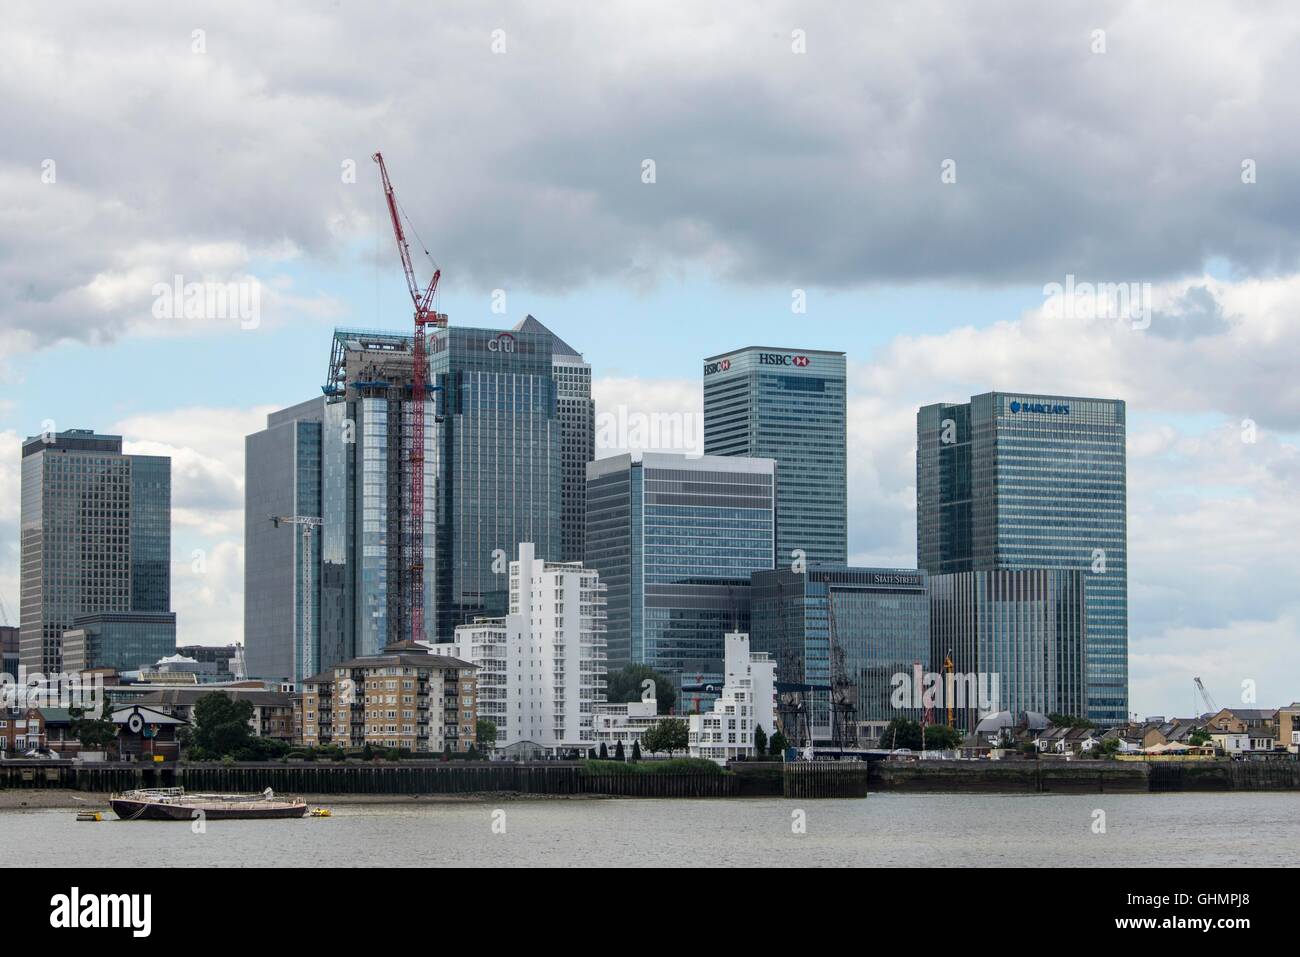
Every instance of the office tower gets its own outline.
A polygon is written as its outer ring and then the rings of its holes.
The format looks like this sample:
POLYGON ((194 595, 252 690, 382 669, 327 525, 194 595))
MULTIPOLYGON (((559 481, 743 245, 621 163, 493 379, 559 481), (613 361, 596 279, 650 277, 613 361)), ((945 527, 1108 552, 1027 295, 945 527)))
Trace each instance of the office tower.
POLYGON ((324 661, 321 654, 321 529, 313 529, 310 536, 312 571, 309 584, 303 566, 301 525, 275 523, 274 519, 292 517, 322 518, 322 453, 324 402, 319 398, 267 415, 267 429, 245 437, 245 546, 244 637, 250 674, 261 679, 298 682, 319 670, 324 661))
POLYGON ((510 588, 508 616, 482 619, 456 628, 454 643, 433 645, 434 652, 472 662, 478 669, 479 717, 494 723, 497 749, 526 743, 556 753, 593 747, 592 707, 605 701, 607 658, 605 642, 605 597, 598 573, 577 563, 554 563, 536 557, 532 543, 521 543, 509 570, 510 588))
POLYGON ((1128 719, 1125 402, 1116 400, 992 392, 972 397, 969 403, 925 405, 917 415, 917 514, 918 564, 934 575, 969 571, 1043 569, 1081 570, 1085 575, 1086 615, 1086 717, 1106 726, 1128 719))
POLYGON ((508 596, 506 565, 520 542, 532 542, 540 555, 555 555, 561 548, 561 461, 562 441, 552 354, 553 336, 548 332, 514 332, 456 327, 434 329, 430 344, 431 380, 438 386, 438 420, 432 431, 437 445, 425 473, 436 483, 435 573, 433 614, 438 640, 450 640, 457 625, 472 622, 476 617, 505 615, 508 596))
POLYGON ((753 346, 707 358, 703 367, 704 399, 704 451, 706 455, 769 457, 777 461, 777 566, 789 567, 800 550, 808 563, 846 564, 847 558, 846 382, 845 353, 753 346))
POLYGON ((152 612, 170 614, 170 458, 123 454, 121 436, 96 434, 91 430, 71 430, 28 438, 22 445, 20 662, 30 671, 51 674, 60 672, 62 633, 75 627, 77 617, 102 612, 152 612))
MULTIPOLYGON (((915 665, 931 666, 930 613, 926 572, 915 569, 873 568, 814 565, 802 573, 784 569, 753 573, 751 596, 751 634, 755 649, 769 653, 776 661, 780 682, 830 687, 835 676, 832 646, 838 648, 842 672, 854 691, 851 697, 858 722, 866 725, 869 735, 896 717, 921 718, 921 707, 896 707, 891 697, 896 674, 912 675, 915 665)), ((829 691, 820 689, 807 694, 809 726, 815 741, 828 741, 832 736, 829 691)))
POLYGON ((592 397, 591 367, 580 354, 530 314, 513 328, 515 332, 544 334, 551 337, 553 374, 557 391, 557 410, 560 424, 561 468, 561 541, 557 561, 580 562, 584 556, 586 493, 586 465, 595 458, 595 409, 592 397))
POLYGON ((773 568, 775 462, 771 459, 646 453, 636 460, 630 453, 597 460, 587 466, 588 484, 586 566, 597 570, 607 589, 607 636, 611 669, 639 662, 679 679, 717 682, 723 676, 723 633, 749 629, 749 584, 751 572, 773 568))
POLYGON ((957 699, 954 703, 955 727, 972 731, 979 718, 989 711, 1010 711, 1014 716, 1024 711, 1078 715, 1085 713, 1085 577, 1081 570, 1036 569, 968 571, 930 576, 931 634, 931 661, 942 664, 945 655, 952 655, 957 699))
POLYGON ((98 612, 75 617, 73 628, 65 631, 62 636, 63 670, 74 674, 91 669, 111 669, 119 673, 150 669, 161 659, 177 653, 175 615, 170 612, 98 612))
MULTIPOLYGON (((508 596, 506 567, 519 541, 533 541, 542 555, 562 550, 561 452, 565 449, 557 398, 557 369, 574 370, 572 354, 553 361, 554 336, 537 322, 518 332, 455 327, 431 329, 428 337, 430 395, 425 401, 424 530, 418 544, 410 527, 412 338, 408 335, 352 329, 335 330, 324 396, 268 416, 268 429, 248 437, 246 467, 246 625, 248 666, 252 676, 299 680, 346 658, 375 655, 394 641, 411 639, 411 568, 422 565, 426 641, 451 641, 455 627, 481 616, 505 615, 508 596), (304 598, 300 526, 271 523, 272 516, 300 516, 321 522, 312 532, 311 635, 303 642, 304 598)), ((573 448, 585 442, 581 429, 574 428, 573 448)))
POLYGON ((0 673, 4 674, 16 679, 20 659, 19 648, 19 626, 7 626, 0 626, 0 669, 0 673))

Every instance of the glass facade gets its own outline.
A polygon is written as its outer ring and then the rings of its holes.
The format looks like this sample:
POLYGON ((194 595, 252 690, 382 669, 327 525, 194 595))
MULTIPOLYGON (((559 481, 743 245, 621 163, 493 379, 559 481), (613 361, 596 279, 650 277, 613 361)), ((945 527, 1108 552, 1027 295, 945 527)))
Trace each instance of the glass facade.
POLYGON ((304 579, 302 558, 303 538, 301 525, 272 523, 272 517, 321 517, 322 501, 323 400, 315 399, 268 415, 267 429, 245 438, 245 566, 244 633, 248 669, 251 677, 297 681, 318 671, 322 661, 321 551, 324 529, 314 528, 310 535, 313 569, 311 590, 304 579), (307 602, 310 606, 311 629, 304 642, 307 602))
POLYGON ((749 585, 751 572, 773 568, 775 462, 765 459, 644 453, 638 461, 628 454, 601 459, 588 465, 588 515, 585 565, 596 569, 607 588, 607 639, 610 667, 617 669, 629 663, 644 663, 679 680, 721 681, 725 632, 749 628, 749 585))
MULTIPOLYGON (((1086 611, 1084 573, 1080 571, 1039 569, 963 572, 930 576, 932 661, 940 662, 951 653, 957 675, 974 675, 989 690, 995 689, 986 676, 997 675, 996 701, 984 710, 1079 715, 1085 712, 1086 611)), ((956 726, 972 731, 981 716, 978 699, 968 693, 956 713, 956 726)))
POLYGON ((521 542, 534 542, 538 555, 549 560, 561 551, 561 433, 550 333, 450 327, 436 330, 430 341, 430 376, 437 385, 437 448, 426 457, 426 477, 436 482, 435 581, 435 614, 438 640, 452 641, 456 625, 470 623, 478 616, 503 616, 508 602, 507 563, 521 542))
POLYGON ((809 563, 846 564, 847 558, 846 377, 844 352, 749 347, 706 359, 703 371, 704 407, 704 451, 706 455, 769 457, 777 461, 777 563, 788 567, 799 549, 809 563))
MULTIPOLYGON (((916 663, 928 668, 930 660, 930 611, 926 572, 915 569, 872 568, 814 565, 802 573, 784 569, 755 573, 752 578, 751 607, 751 641, 755 650, 768 652, 777 662, 777 679, 781 684, 832 686, 832 623, 844 673, 854 691, 853 700, 859 722, 886 722, 897 717, 921 718, 920 708, 896 709, 890 699, 895 674, 912 675, 916 663)), ((830 696, 826 690, 808 692, 809 720, 815 740, 831 738, 830 696)))
POLYGON ((544 334, 551 338, 553 376, 556 384, 561 454, 561 542, 557 562, 579 562, 583 560, 585 549, 586 497, 586 465, 595 458, 595 410, 591 392, 591 367, 580 354, 530 314, 514 327, 513 331, 544 334))
POLYGON ((64 634, 64 668, 70 672, 94 668, 111 668, 119 672, 152 668, 160 659, 176 654, 176 619, 173 612, 148 613, 98 613, 76 618, 73 628, 64 634))
POLYGON ((1127 630, 1126 429, 1124 401, 996 392, 973 397, 969 404, 936 404, 919 409, 917 423, 918 564, 933 575, 967 571, 1040 568, 1078 570, 1084 573, 1087 611, 1087 717, 1103 725, 1128 719, 1127 630))
POLYGON ((61 638, 79 616, 100 612, 169 611, 170 601, 170 458, 122 454, 121 436, 98 435, 87 429, 29 437, 22 445, 22 484, 20 498, 21 587, 20 602, 20 661, 29 671, 51 674, 62 670, 61 638))

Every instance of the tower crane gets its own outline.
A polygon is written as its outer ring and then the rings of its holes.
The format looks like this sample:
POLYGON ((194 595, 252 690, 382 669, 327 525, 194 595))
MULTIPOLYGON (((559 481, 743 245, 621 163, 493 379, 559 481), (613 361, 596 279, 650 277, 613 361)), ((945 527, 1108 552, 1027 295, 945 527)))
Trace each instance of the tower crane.
POLYGON ((311 648, 313 626, 314 566, 312 551, 312 532, 314 528, 323 526, 323 519, 318 517, 295 515, 293 516, 274 516, 270 519, 276 529, 282 524, 299 526, 301 530, 301 565, 304 593, 302 619, 302 680, 304 681, 313 674, 311 648))
POLYGON ((414 309, 413 375, 412 379, 410 471, 409 497, 403 520, 402 538, 409 578, 407 594, 411 621, 411 641, 425 640, 424 619, 424 504, 425 402, 431 389, 427 382, 426 326, 446 327, 447 316, 433 310, 432 305, 440 277, 440 269, 435 268, 427 287, 422 290, 416 277, 398 203, 382 154, 376 151, 371 158, 379 167, 385 197, 398 250, 414 309))

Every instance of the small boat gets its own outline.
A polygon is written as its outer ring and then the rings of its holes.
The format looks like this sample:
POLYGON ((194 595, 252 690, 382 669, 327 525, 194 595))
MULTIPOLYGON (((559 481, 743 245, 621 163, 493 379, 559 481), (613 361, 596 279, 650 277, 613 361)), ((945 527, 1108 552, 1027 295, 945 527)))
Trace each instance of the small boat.
POLYGON ((99 822, 103 820, 102 812, 88 810, 78 811, 76 821, 82 821, 99 822))
POLYGON ((112 795, 109 800, 113 811, 121 820, 192 820, 200 817, 209 820, 290 818, 301 818, 307 811, 307 804, 299 798, 277 799, 270 788, 259 794, 228 794, 188 793, 182 788, 155 788, 134 790, 112 795))
POLYGON ((311 817, 322 818, 331 817, 332 815, 330 810, 326 808, 321 808, 314 808, 309 812, 311 817))

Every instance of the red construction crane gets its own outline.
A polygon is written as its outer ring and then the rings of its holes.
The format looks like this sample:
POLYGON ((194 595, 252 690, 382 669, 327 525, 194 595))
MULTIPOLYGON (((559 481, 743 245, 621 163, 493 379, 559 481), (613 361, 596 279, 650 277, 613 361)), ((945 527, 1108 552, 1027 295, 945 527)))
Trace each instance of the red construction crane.
POLYGON ((440 269, 435 269, 427 288, 422 291, 416 277, 395 194, 381 153, 377 152, 371 157, 379 166, 385 196, 403 268, 414 307, 414 337, 412 391, 412 436, 409 460, 411 464, 408 507, 404 512, 403 544, 406 550, 409 579, 409 600, 412 641, 424 640, 423 556, 424 548, 424 403, 430 390, 427 383, 426 326, 447 326, 447 316, 431 309, 440 276, 440 269))

